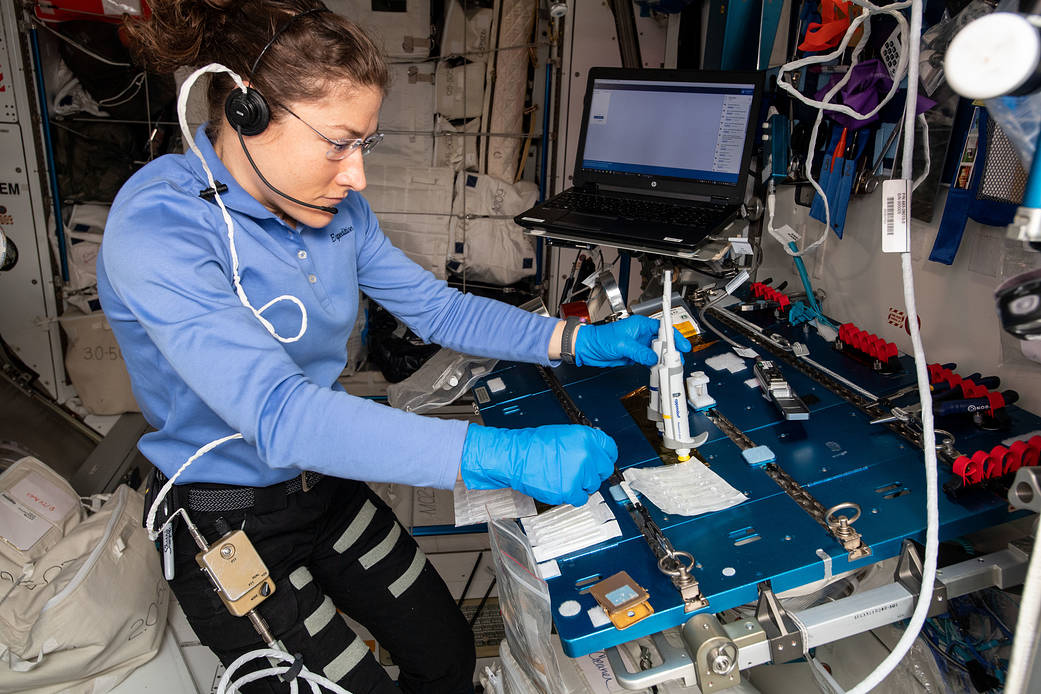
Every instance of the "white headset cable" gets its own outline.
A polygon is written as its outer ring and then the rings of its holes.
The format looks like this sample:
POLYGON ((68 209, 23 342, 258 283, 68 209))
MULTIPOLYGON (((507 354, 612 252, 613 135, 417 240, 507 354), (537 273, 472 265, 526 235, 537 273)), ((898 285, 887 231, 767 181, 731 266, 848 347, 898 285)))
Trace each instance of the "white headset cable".
POLYGON ((282 295, 271 300, 258 310, 251 305, 241 284, 239 272, 239 262, 234 237, 234 226, 229 213, 218 192, 214 178, 188 127, 186 115, 188 97, 192 86, 202 74, 222 72, 229 74, 244 94, 247 90, 240 76, 221 64, 211 63, 193 72, 182 85, 177 104, 178 117, 183 139, 199 159, 205 172, 210 189, 214 191, 214 196, 228 229, 228 236, 232 265, 233 284, 237 295, 243 305, 251 310, 255 316, 275 339, 283 343, 291 343, 297 341, 305 334, 307 327, 307 314, 305 306, 297 297, 290 295, 282 295), (298 307, 301 313, 301 325, 297 335, 289 338, 279 335, 272 324, 262 316, 263 312, 280 301, 290 301, 298 307))

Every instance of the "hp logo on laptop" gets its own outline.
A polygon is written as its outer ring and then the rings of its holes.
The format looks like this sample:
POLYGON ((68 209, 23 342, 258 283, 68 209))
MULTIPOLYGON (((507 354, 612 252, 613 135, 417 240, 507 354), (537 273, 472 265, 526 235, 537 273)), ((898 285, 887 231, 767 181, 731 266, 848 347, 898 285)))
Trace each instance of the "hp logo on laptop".
POLYGON ((651 181, 650 183, 650 187, 652 188, 656 188, 658 184, 657 183, 656 181, 651 181))

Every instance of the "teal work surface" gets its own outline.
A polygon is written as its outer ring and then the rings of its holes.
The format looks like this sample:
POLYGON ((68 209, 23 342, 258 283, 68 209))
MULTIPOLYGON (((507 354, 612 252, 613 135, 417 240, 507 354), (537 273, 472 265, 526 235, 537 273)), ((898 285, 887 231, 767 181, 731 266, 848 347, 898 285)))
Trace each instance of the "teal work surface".
MULTIPOLYGON (((700 413, 691 413, 691 433, 709 432, 709 439, 698 451, 710 468, 747 497, 747 501, 728 509, 692 517, 665 514, 648 501, 646 507, 676 549, 691 552, 697 561, 693 573, 710 605, 702 611, 716 613, 757 600, 757 583, 768 579, 777 593, 897 555, 905 537, 924 542, 926 519, 926 488, 922 452, 881 425, 870 425, 869 418, 836 395, 784 363, 776 362, 798 395, 806 400, 811 413, 808 421, 788 422, 749 380, 753 378, 751 359, 740 372, 712 371, 703 359, 730 349, 721 342, 686 358, 686 371, 703 370, 710 376, 709 392, 723 414, 757 444, 771 448, 779 465, 826 508, 850 501, 859 505, 863 513, 854 526, 873 553, 852 563, 843 547, 775 483, 762 468, 747 465, 737 446, 700 413)), ((655 557, 625 508, 611 498, 606 486, 601 490, 618 519, 623 536, 558 558, 561 575, 548 581, 555 623, 565 652, 574 658, 684 623, 689 617, 671 580, 657 569, 655 557), (623 570, 648 592, 654 614, 621 631, 612 625, 594 626, 587 611, 597 606, 587 585, 623 570), (562 617, 556 609, 566 600, 577 600, 582 607, 576 616, 562 617)), ((620 402, 622 397, 647 383, 648 368, 635 366, 605 370, 560 366, 555 372, 576 405, 619 444, 618 468, 661 465, 658 453, 620 402)), ((558 402, 532 365, 505 364, 477 384, 474 392, 486 425, 513 428, 568 422, 558 402)), ((941 540, 1010 520, 1006 499, 985 491, 955 502, 940 494, 941 540)), ((811 358, 881 397, 913 382, 913 373, 882 376, 834 351, 823 341, 800 330, 788 337, 808 343, 811 358)), ((1041 429, 1041 418, 1011 407, 1011 429, 1001 432, 979 431, 969 421, 937 423, 957 436, 957 447, 968 454, 992 446, 1016 434, 1041 429)), ((940 486, 953 474, 941 465, 940 486)))

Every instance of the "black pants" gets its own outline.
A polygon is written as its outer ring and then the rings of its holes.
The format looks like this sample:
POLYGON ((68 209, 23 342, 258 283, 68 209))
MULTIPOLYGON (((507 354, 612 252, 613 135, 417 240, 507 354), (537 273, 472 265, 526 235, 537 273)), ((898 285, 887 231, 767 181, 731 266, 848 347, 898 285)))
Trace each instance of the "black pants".
MULTIPOLYGON (((327 477, 309 491, 286 495, 284 508, 259 513, 254 510, 188 513, 209 543, 219 538, 216 521, 221 517, 234 529, 243 528, 267 566, 277 590, 257 608, 287 653, 300 653, 307 668, 340 684, 353 694, 413 692, 455 694, 471 693, 475 661, 473 634, 439 575, 405 529, 401 527, 389 507, 363 483, 327 477), (400 671, 398 690, 362 640, 348 628, 337 609, 366 627, 391 654, 400 671)), ((181 521, 175 533, 176 576, 169 584, 201 642, 213 650, 225 667, 245 652, 265 647, 247 618, 231 616, 194 560, 198 548, 181 521)), ((241 688, 249 693, 288 691, 288 685, 272 677, 241 688)), ((260 658, 236 671, 240 674, 271 666, 260 658)))

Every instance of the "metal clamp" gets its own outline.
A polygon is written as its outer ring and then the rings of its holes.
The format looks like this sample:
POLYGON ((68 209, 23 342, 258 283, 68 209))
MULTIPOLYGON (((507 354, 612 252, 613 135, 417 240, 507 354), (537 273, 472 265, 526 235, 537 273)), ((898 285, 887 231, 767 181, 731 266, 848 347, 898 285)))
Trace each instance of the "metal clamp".
POLYGON ((850 561, 870 555, 871 551, 869 547, 863 543, 861 535, 851 526, 861 516, 861 508, 858 504, 851 502, 844 502, 829 508, 825 513, 824 521, 833 534, 848 552, 850 561), (855 511, 853 517, 841 516, 835 516, 836 512, 845 509, 851 509, 855 511))
POLYGON ((794 621, 781 605, 776 596, 772 591, 770 581, 764 581, 758 584, 759 600, 756 609, 756 619, 766 634, 769 643, 772 662, 776 664, 787 662, 802 656, 804 651, 804 636, 794 621))
POLYGON ((693 576, 691 572, 695 564, 694 558, 689 552, 673 550, 670 554, 661 557, 658 561, 658 568, 663 573, 671 577, 673 584, 679 591, 684 604, 684 612, 690 612, 708 606, 709 602, 701 593, 698 582, 693 576), (684 556, 688 561, 687 566, 678 560, 684 556))
MULTIPOLYGON (((923 565, 913 541, 904 539, 902 549, 894 576, 896 582, 900 584, 913 595, 917 596, 921 593, 923 565)), ((947 611, 948 595, 946 586, 938 578, 934 581, 932 601, 927 616, 932 617, 942 614, 947 611)))

